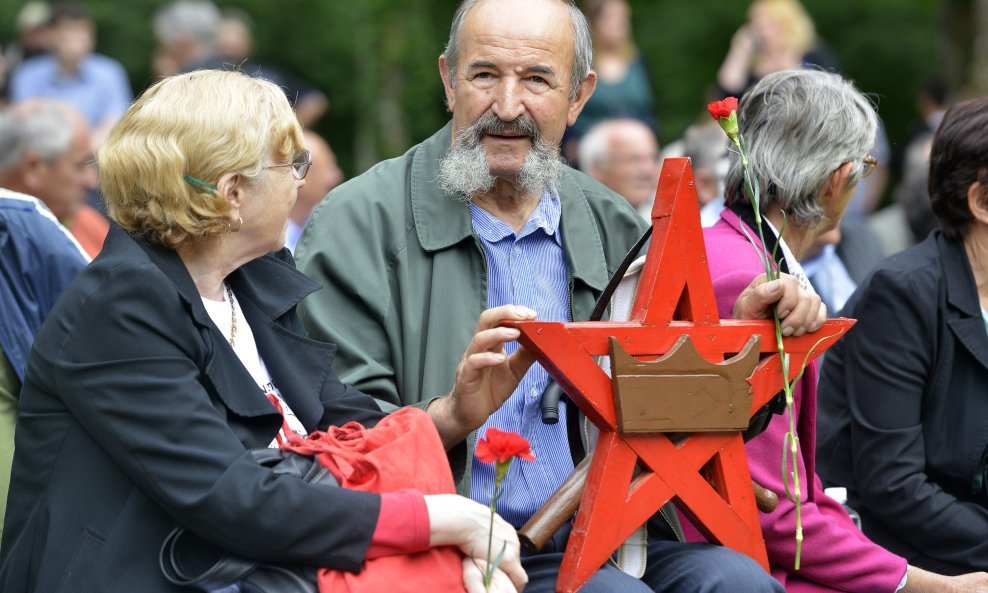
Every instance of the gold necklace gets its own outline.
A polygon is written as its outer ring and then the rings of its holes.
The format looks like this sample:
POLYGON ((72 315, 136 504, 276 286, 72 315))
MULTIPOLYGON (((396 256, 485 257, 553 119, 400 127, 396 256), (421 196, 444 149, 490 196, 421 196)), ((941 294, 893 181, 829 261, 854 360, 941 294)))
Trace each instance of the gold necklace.
POLYGON ((228 341, 231 347, 235 347, 235 341, 237 330, 237 318, 234 297, 232 290, 228 283, 224 283, 228 300, 230 302, 231 310, 231 332, 228 341))

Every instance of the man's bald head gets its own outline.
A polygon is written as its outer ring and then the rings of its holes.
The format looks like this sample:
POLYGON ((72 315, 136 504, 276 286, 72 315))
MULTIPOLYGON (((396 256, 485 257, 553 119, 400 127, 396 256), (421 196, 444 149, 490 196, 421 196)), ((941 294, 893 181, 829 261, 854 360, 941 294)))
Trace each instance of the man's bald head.
MULTIPOLYGON (((592 69, 593 51, 590 27, 585 15, 580 11, 572 0, 539 0, 564 4, 567 8, 571 22, 573 34, 573 51, 574 58, 571 69, 570 78, 570 93, 571 99, 575 98, 580 85, 587 77, 592 69)), ((495 2, 499 0, 464 0, 456 10, 451 26, 449 39, 443 54, 452 79, 456 80, 456 71, 459 66, 459 61, 463 27, 469 12, 479 4, 483 2, 495 2)), ((532 2, 537 0, 528 0, 532 2)))
POLYGON ((582 170, 622 196, 633 206, 637 208, 652 199, 657 186, 660 170, 658 143, 652 130, 640 121, 631 119, 620 119, 606 121, 594 127, 581 141, 579 147, 579 163, 582 170))

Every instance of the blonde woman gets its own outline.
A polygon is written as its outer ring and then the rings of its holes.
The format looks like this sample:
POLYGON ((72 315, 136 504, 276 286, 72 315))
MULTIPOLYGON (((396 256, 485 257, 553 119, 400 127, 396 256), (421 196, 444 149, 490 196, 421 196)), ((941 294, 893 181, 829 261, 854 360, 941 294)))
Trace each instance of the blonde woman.
MULTIPOLYGON (((263 563, 360 570, 366 558, 413 552, 441 545, 457 546, 483 563, 487 547, 488 508, 457 495, 422 496, 414 491, 381 495, 280 477, 254 461, 249 449, 271 446, 282 430, 303 434, 355 420, 371 426, 383 416, 371 398, 340 382, 330 368, 335 347, 306 338, 296 312, 297 302, 319 286, 296 270, 284 243, 287 221, 310 163, 298 121, 280 87, 234 72, 201 71, 165 79, 152 87, 126 111, 98 154, 102 186, 114 223, 101 256, 67 289, 39 333, 24 379, 6 526, 0 552, 0 589, 6 592, 153 593, 190 590, 167 582, 158 564, 159 549, 169 531, 181 525, 209 544, 209 549, 263 563)), ((517 336, 493 327, 500 318, 525 318, 513 310, 486 312, 458 373, 453 394, 500 403, 514 388, 508 366, 526 361, 497 354, 501 344, 517 336), (475 387, 502 381, 507 392, 475 387)), ((500 518, 494 524, 495 545, 508 551, 495 576, 493 589, 519 591, 525 583, 515 531, 500 518)), ((483 591, 476 562, 466 557, 461 568, 468 591, 483 591)))
POLYGON ((766 75, 783 70, 799 69, 811 65, 832 71, 837 65, 827 49, 820 44, 810 15, 798 0, 755 0, 749 7, 747 23, 741 27, 733 37, 729 51, 717 74, 717 82, 724 95, 734 95, 739 96, 766 75))

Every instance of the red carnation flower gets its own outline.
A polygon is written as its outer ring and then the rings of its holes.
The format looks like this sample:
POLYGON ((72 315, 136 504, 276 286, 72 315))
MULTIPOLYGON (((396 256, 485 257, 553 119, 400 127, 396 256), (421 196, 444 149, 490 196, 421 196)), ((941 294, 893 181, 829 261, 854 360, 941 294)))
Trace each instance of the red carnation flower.
POLYGON ((716 101, 708 104, 708 110, 711 116, 716 120, 718 120, 730 117, 731 113, 737 110, 738 106, 738 99, 735 97, 728 97, 720 101, 716 101))
POLYGON ((529 440, 514 432, 504 431, 494 428, 489 428, 486 432, 484 438, 480 439, 476 447, 475 454, 480 461, 486 463, 502 463, 507 462, 516 457, 528 461, 534 461, 536 457, 531 453, 529 440))

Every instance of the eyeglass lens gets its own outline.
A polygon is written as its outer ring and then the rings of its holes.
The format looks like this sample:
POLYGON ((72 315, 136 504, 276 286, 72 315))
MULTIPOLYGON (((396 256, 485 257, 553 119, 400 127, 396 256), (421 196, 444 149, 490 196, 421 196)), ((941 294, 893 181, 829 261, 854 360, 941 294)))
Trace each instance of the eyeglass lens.
POLYGON ((299 179, 304 179, 311 165, 311 153, 307 150, 305 150, 295 158, 292 165, 295 175, 299 179))

